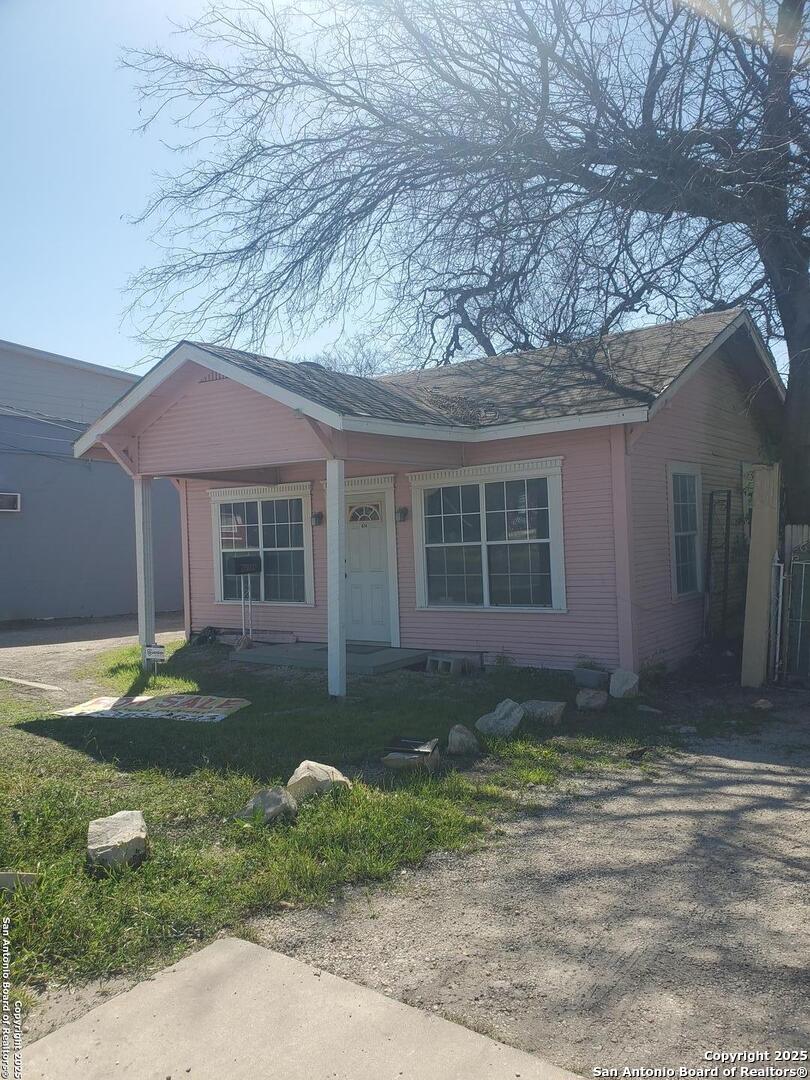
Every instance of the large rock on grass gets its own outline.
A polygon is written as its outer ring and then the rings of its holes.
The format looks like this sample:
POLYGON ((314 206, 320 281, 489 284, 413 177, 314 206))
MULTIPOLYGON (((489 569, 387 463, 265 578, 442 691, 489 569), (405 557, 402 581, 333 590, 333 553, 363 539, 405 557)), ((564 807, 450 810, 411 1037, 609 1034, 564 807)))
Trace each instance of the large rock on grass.
POLYGON ((296 800, 286 788, 277 786, 272 788, 263 788, 258 790, 238 813, 237 818, 250 821, 258 819, 264 824, 270 825, 282 820, 294 820, 297 815, 298 809, 296 800))
POLYGON ((149 849, 148 834, 143 812, 135 810, 125 810, 104 818, 94 819, 88 825, 87 852, 88 865, 93 870, 108 870, 127 865, 138 866, 147 857, 149 849))
POLYGON ((348 789, 352 787, 351 781, 346 777, 335 767, 312 761, 306 760, 300 763, 286 785, 287 790, 294 799, 299 802, 310 795, 325 792, 336 786, 344 787, 348 789))
POLYGON ((577 693, 576 700, 576 705, 578 709, 588 711, 596 711, 604 709, 608 702, 608 692, 598 689, 582 689, 577 693))
POLYGON ((633 697, 637 696, 639 691, 639 676, 630 670, 618 669, 611 673, 609 691, 611 697, 619 699, 633 697))
POLYGON ((476 729, 486 735, 503 736, 508 736, 514 733, 520 725, 525 715, 523 706, 510 699, 505 699, 496 706, 494 711, 479 718, 475 725, 476 729))
POLYGON ((480 745, 474 733, 464 725, 458 724, 452 727, 448 735, 448 742, 447 753, 454 756, 471 756, 480 752, 480 745))
POLYGON ((532 699, 522 703, 526 719, 538 720, 553 726, 557 725, 561 722, 566 706, 565 701, 549 701, 532 699))

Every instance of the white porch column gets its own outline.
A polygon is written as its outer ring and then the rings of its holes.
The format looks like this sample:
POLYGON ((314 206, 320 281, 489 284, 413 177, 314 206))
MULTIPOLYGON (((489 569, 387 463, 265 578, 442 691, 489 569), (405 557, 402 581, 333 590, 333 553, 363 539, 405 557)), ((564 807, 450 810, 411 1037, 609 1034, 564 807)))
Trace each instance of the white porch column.
POLYGON ((328 615, 328 690, 331 697, 342 697, 346 695, 346 625, 345 616, 346 572, 345 567, 346 553, 345 476, 344 460, 331 458, 326 463, 327 587, 328 615))
POLYGON ((134 484, 135 535, 137 586, 138 632, 142 655, 142 661, 144 668, 148 666, 143 656, 145 646, 154 644, 155 632, 155 612, 152 512, 152 477, 135 475, 133 479, 134 484))

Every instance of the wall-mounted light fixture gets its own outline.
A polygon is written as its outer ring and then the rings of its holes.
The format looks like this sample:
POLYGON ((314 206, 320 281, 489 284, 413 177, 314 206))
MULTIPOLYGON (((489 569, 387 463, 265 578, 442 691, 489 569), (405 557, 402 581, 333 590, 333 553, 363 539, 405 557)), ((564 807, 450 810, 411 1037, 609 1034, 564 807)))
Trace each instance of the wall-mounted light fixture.
POLYGON ((399 506, 396 511, 396 519, 398 522, 402 522, 406 521, 409 515, 409 510, 407 506, 399 506))
POLYGON ((318 526, 322 525, 324 519, 324 515, 322 511, 316 511, 311 514, 311 524, 314 526, 318 526))

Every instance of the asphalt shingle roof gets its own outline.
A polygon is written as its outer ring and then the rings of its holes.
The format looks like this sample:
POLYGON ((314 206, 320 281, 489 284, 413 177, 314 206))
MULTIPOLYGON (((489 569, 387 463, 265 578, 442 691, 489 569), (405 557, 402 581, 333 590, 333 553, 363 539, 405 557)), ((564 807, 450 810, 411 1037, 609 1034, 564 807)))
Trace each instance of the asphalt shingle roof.
POLYGON ((192 342, 195 346, 343 415, 447 426, 480 427, 594 413, 652 403, 741 313, 737 308, 570 344, 471 360, 376 378, 366 378, 333 371, 312 363, 293 363, 214 345, 192 342))

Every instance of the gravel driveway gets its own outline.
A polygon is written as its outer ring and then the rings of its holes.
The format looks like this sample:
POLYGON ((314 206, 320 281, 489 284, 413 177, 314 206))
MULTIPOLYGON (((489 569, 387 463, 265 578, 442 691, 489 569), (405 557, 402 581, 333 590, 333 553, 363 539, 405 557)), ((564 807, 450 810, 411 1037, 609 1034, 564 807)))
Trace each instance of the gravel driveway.
MULTIPOLYGON (((61 692, 53 691, 46 696, 63 705, 75 704, 99 693, 99 688, 91 681, 78 676, 76 672, 107 650, 123 645, 137 643, 137 619, 133 616, 89 621, 52 621, 24 627, 0 628, 0 678, 7 677, 58 687, 61 692)), ((156 641, 166 643, 183 635, 183 614, 158 615, 156 641)))
POLYGON ((324 911, 296 911, 252 924, 261 943, 460 1022, 565 1067, 590 1075, 594 1066, 701 1066, 704 1050, 810 1048, 810 900, 807 852, 810 821, 810 718, 806 708, 766 722, 762 736, 695 744, 693 752, 657 761, 655 777, 585 784, 506 825, 497 841, 469 856, 433 856, 423 868, 402 875, 396 888, 353 889, 324 911))

